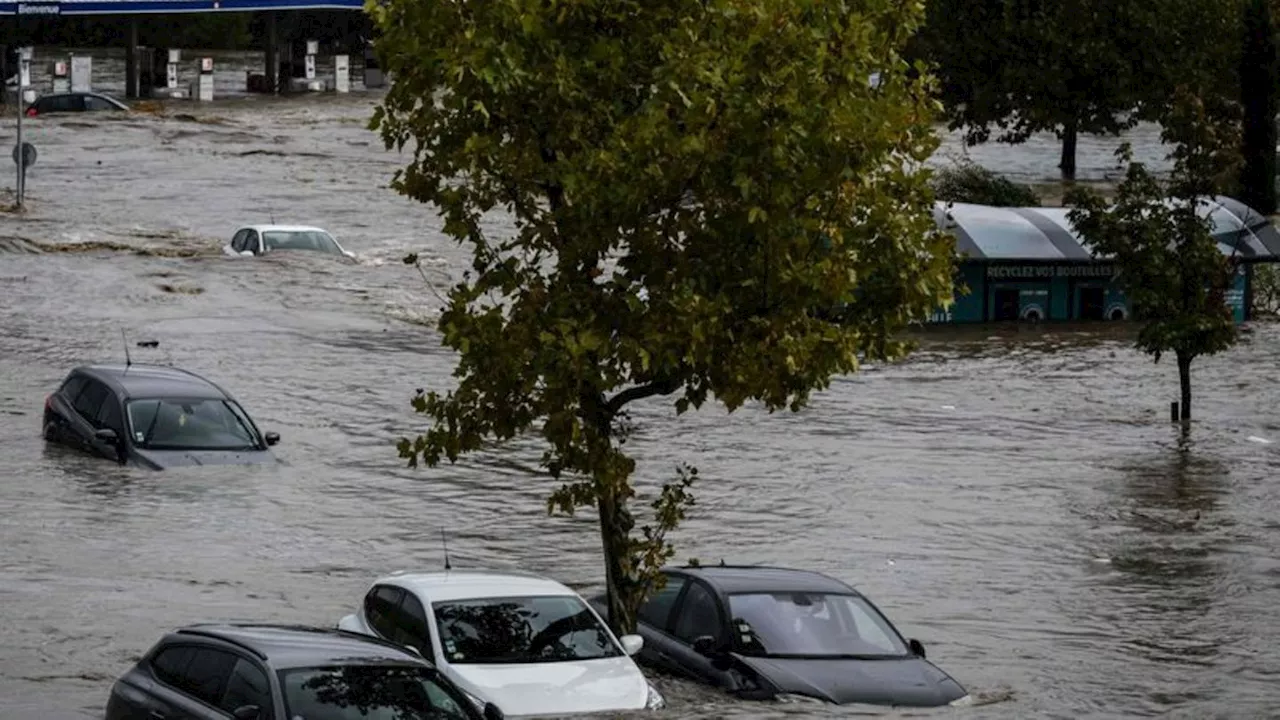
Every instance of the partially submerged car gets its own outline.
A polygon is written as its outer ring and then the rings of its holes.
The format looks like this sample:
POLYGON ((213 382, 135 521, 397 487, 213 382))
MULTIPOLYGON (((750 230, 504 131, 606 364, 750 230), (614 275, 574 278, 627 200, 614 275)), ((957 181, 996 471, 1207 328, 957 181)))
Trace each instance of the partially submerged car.
POLYGON ((33 117, 61 113, 106 111, 117 112, 129 112, 129 107, 115 98, 97 92, 66 92, 43 95, 26 108, 26 116, 33 117))
POLYGON ((505 572, 449 571, 393 574, 374 581, 358 611, 341 619, 338 628, 385 638, 417 649, 470 696, 478 708, 490 702, 510 713, 519 706, 521 715, 562 715, 662 708, 666 702, 630 657, 644 645, 639 635, 616 637, 585 600, 567 586, 537 575, 505 572))
POLYGON ((228 244, 223 247, 224 254, 235 256, 259 256, 279 251, 294 250, 310 251, 340 256, 346 259, 355 260, 355 254, 345 250, 332 235, 322 228, 307 226, 279 225, 246 225, 237 230, 228 244))
POLYGON ((197 374, 174 367, 128 363, 123 365, 86 365, 73 369, 55 392, 46 398, 42 431, 46 441, 63 444, 125 464, 130 463, 157 470, 175 466, 219 464, 257 464, 277 461, 268 448, 279 441, 278 433, 261 433, 248 414, 228 392, 197 374))
MULTIPOLYGON (((925 707, 968 704, 966 689, 926 659, 923 645, 915 640, 905 640, 873 603, 848 585, 821 573, 785 568, 722 565, 663 568, 666 585, 649 599, 639 611, 638 631, 645 640, 638 658, 643 664, 725 689, 747 699, 774 699, 801 696, 837 704, 862 703, 879 705, 925 707)), ((608 613, 603 596, 591 600, 602 613, 608 613)))
POLYGON ((421 657, 389 642, 337 630, 284 625, 223 623, 192 625, 166 634, 131 668, 112 685, 104 720, 134 720, 139 718, 201 720, 282 720, 290 717, 311 720, 344 720, 358 718, 430 718, 434 720, 502 720, 502 711, 490 706, 481 713, 452 683, 421 657))

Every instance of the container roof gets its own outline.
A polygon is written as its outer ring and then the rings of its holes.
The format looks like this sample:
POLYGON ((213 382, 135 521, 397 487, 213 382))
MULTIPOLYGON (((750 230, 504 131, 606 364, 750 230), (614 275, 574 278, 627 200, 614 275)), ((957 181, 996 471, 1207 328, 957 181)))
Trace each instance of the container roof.
MULTIPOLYGON (((981 261, 1017 261, 1084 262, 1105 259, 1095 255, 1081 243, 1080 237, 1067 219, 1069 208, 1022 208, 939 202, 935 204, 934 216, 940 227, 952 233, 956 237, 957 250, 963 258, 981 261)), ((1200 213, 1209 216, 1213 225, 1213 233, 1223 254, 1236 254, 1244 261, 1280 261, 1280 233, 1267 218, 1237 200, 1222 195, 1200 202, 1200 213)))
POLYGON ((331 9, 361 11, 364 5, 363 0, 59 0, 32 0, 15 2, 0 2, 0 15, 35 16, 118 14, 241 12, 269 10, 308 10, 331 9))

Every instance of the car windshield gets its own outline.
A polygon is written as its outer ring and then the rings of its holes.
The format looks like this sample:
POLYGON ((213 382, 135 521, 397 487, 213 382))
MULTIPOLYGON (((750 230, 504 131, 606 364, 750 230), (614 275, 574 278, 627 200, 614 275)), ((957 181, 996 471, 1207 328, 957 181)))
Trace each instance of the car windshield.
POLYGON ((350 665, 335 667, 319 667, 285 670, 278 673, 283 690, 286 709, 285 717, 291 720, 474 720, 475 714, 467 710, 469 701, 448 685, 435 671, 423 667, 387 665, 350 665))
POLYGON ((219 399, 164 399, 132 399, 127 405, 130 433, 135 445, 145 449, 168 450, 245 450, 258 448, 259 443, 243 410, 233 402, 219 399))
POLYGON ((327 233, 316 231, 264 231, 262 235, 265 251, 282 250, 305 250, 316 251, 334 254, 340 254, 340 249, 334 240, 327 233))
POLYGON ((434 603, 433 610, 446 660, 453 664, 506 664, 554 662, 615 657, 622 654, 607 630, 585 603, 575 596, 535 596, 531 597, 491 598, 434 603))
POLYGON ((795 592, 730 594, 729 601, 737 647, 745 654, 770 656, 811 657, 849 656, 860 657, 898 657, 910 654, 900 636, 882 615, 864 599, 856 595, 795 592))

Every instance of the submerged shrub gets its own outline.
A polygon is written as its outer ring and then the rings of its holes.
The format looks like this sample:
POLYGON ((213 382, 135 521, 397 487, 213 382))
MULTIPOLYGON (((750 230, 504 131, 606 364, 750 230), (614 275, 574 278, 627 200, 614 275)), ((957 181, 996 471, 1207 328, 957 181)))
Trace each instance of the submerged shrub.
POLYGON ((931 181, 936 198, 941 201, 970 203, 1006 207, 1036 207, 1040 205, 1039 197, 1027 186, 1017 184, 979 165, 969 162, 964 162, 953 167, 940 169, 934 173, 931 181))

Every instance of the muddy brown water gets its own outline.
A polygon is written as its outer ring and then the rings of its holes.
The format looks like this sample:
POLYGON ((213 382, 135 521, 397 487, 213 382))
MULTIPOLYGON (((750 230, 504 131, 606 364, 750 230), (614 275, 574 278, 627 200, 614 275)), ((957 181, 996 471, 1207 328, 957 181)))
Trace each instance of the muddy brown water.
MULTIPOLYGON (((297 100, 232 100, 198 108, 180 103, 161 116, 39 118, 23 127, 41 156, 29 179, 30 213, 0 217, 0 602, 0 719, 99 717, 111 681, 168 628, 193 621, 231 618, 330 624, 354 607, 371 579, 390 570, 441 567, 439 531, 448 530, 454 567, 527 568, 586 589, 598 587, 601 571, 593 520, 546 517, 546 483, 530 475, 539 449, 521 443, 436 470, 408 470, 394 454, 393 441, 419 427, 407 403, 415 387, 445 385, 453 363, 429 323, 440 302, 400 256, 421 252, 432 278, 446 284, 463 259, 430 210, 403 200, 383 187, 400 159, 363 128, 372 96, 297 100), (44 444, 39 437, 42 400, 72 365, 122 356, 121 329, 132 340, 159 340, 156 349, 131 348, 135 361, 174 362, 209 375, 238 395, 263 427, 282 433, 279 467, 185 469, 156 473, 125 469, 44 444), (272 219, 326 225, 361 261, 351 266, 308 255, 247 260, 218 255, 237 223, 272 219)), ((836 381, 799 415, 708 409, 677 419, 661 400, 641 406, 635 449, 646 489, 686 460, 700 466, 699 504, 677 536, 680 558, 805 566, 830 573, 860 587, 978 698, 978 707, 888 714, 933 717, 1264 717, 1280 699, 1280 539, 1275 368, 1280 357, 1280 327, 1260 324, 1231 352, 1196 363, 1197 422, 1185 440, 1164 421, 1176 384, 1173 368, 1137 356, 1123 327, 980 328, 929 332, 912 360, 836 381)), ((665 718, 859 715, 887 712, 866 707, 820 708, 741 703, 681 681, 658 679, 671 702, 665 718)), ((1025 148, 978 148, 979 160, 1027 181, 1052 177, 1057 155, 1051 137, 1025 148)), ((1099 180, 1112 171, 1111 144, 1082 143, 1081 176, 1099 180)), ((1157 147, 1145 128, 1133 136, 1150 159, 1157 147)))

